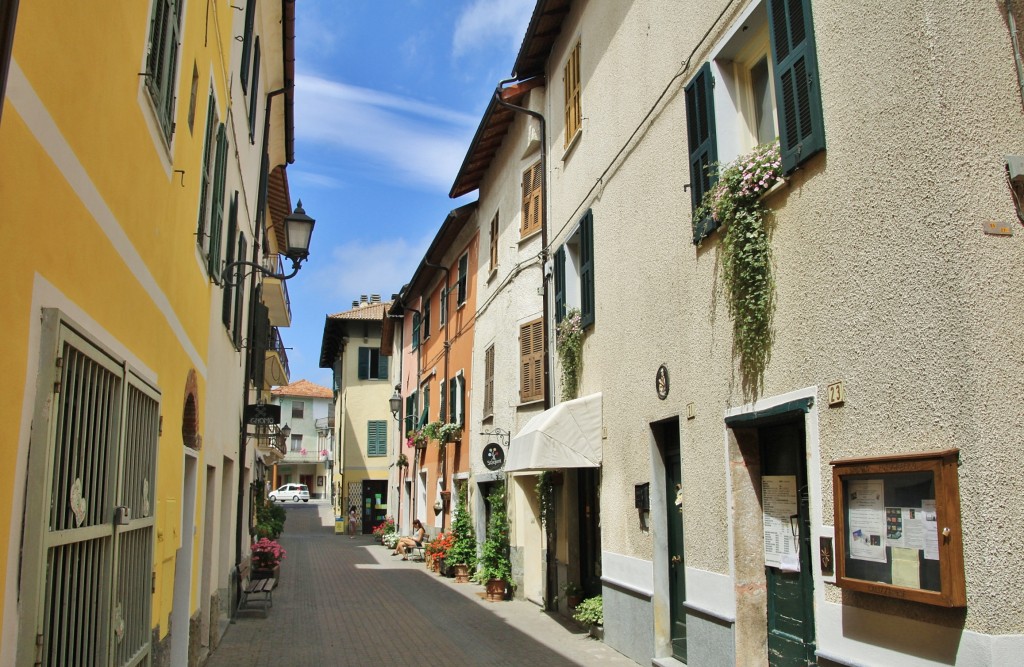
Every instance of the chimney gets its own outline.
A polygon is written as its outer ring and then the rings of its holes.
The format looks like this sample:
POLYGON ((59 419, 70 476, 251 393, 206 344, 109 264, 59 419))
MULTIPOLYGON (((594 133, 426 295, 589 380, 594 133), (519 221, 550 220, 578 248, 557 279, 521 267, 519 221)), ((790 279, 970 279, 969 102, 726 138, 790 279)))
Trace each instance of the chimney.
POLYGON ((359 305, 359 301, 355 300, 353 300, 352 303, 352 308, 357 308, 359 305))
POLYGON ((381 296, 378 294, 371 294, 370 297, 370 303, 373 304, 377 304, 381 302, 381 296))
POLYGON ((367 295, 364 294, 360 296, 360 306, 366 305, 368 303, 368 299, 367 295))

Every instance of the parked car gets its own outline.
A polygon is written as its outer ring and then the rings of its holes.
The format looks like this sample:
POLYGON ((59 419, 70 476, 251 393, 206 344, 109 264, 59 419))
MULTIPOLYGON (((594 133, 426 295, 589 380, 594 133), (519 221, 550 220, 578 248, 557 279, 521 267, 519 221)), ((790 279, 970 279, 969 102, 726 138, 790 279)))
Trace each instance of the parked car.
POLYGON ((269 499, 272 501, 279 501, 283 502, 289 499, 296 502, 300 500, 304 502, 308 502, 310 497, 307 485, 303 484, 296 484, 286 484, 269 493, 269 499))

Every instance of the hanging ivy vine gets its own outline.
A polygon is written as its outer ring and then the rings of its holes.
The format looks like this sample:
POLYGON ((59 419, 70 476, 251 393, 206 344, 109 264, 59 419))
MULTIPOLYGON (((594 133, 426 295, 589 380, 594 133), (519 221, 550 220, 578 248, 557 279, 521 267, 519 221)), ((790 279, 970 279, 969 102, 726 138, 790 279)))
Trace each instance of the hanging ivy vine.
POLYGON ((702 219, 709 215, 725 228, 720 244, 722 273, 730 316, 733 321, 734 351, 738 358, 745 392, 751 396, 757 395, 763 382, 764 372, 770 359, 773 334, 774 286, 770 243, 766 223, 768 210, 761 201, 761 196, 781 179, 781 161, 778 141, 758 146, 750 153, 722 167, 713 164, 712 169, 720 169, 717 183, 707 192, 694 214, 694 219, 702 219))
POLYGON ((582 343, 583 335, 581 314, 579 308, 570 308, 557 327, 556 346, 560 361, 562 381, 561 392, 561 397, 563 401, 574 399, 577 395, 579 379, 582 363, 582 343))
POLYGON ((547 528, 550 522, 554 517, 554 497, 550 471, 543 471, 539 473, 535 489, 540 507, 540 517, 542 525, 547 528))

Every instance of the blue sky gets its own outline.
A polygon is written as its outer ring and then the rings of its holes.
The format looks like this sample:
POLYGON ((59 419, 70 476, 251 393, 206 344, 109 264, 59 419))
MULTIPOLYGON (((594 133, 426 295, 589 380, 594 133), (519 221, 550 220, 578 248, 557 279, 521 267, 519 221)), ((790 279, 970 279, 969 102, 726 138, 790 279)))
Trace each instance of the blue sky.
POLYGON ((292 327, 281 332, 288 352, 292 380, 305 379, 330 387, 330 372, 317 368, 325 315, 345 310, 362 294, 381 294, 385 301, 407 282, 448 211, 477 197, 476 192, 454 201, 447 195, 496 84, 510 75, 534 5, 532 0, 304 0, 296 4, 295 163, 287 167, 293 207, 300 198, 307 213, 317 220, 308 264, 288 283, 293 315, 292 327))

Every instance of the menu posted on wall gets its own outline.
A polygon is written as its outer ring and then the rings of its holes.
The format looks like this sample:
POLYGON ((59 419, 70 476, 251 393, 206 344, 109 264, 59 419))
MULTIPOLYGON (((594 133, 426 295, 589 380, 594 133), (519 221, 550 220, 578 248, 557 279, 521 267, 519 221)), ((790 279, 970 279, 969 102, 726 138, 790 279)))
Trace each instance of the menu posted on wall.
POLYGON ((884 538, 886 531, 886 510, 884 502, 884 484, 882 480, 851 480, 846 487, 846 502, 849 512, 848 528, 849 556, 854 559, 887 563, 884 538))
POLYGON ((762 498, 764 533, 764 543, 765 565, 788 571, 799 571, 800 567, 799 556, 798 529, 791 519, 798 514, 797 480, 795 476, 766 476, 762 476, 762 498))

